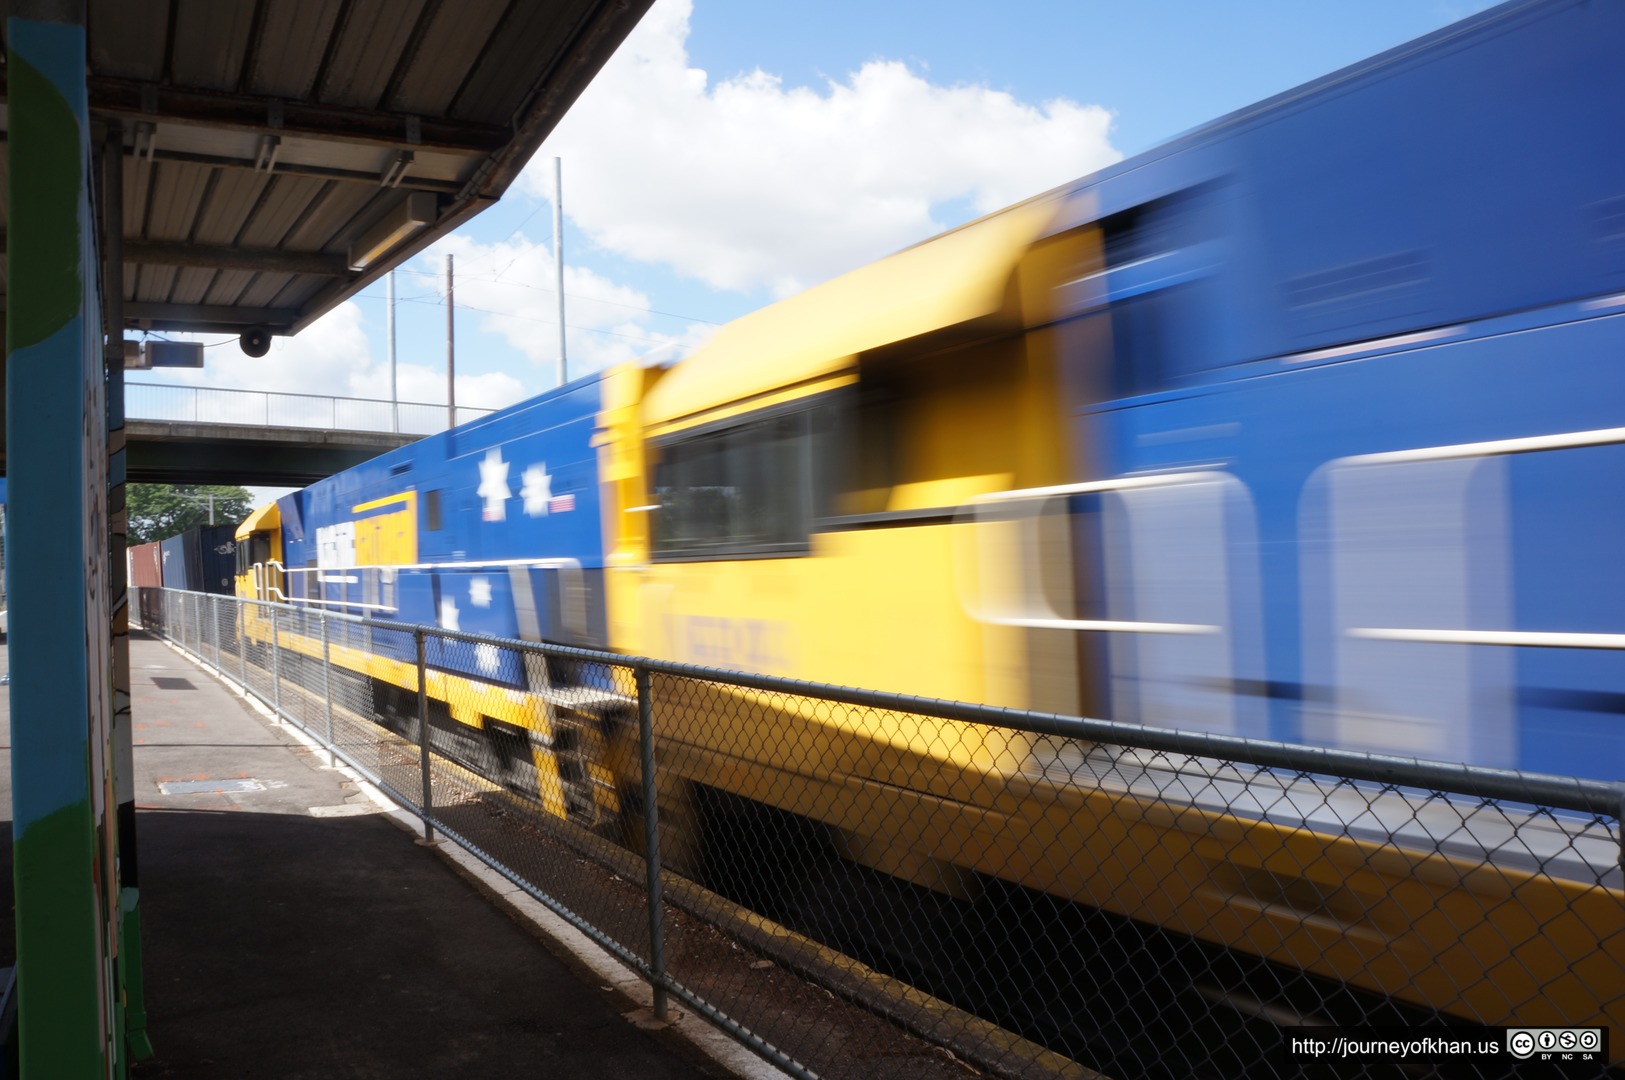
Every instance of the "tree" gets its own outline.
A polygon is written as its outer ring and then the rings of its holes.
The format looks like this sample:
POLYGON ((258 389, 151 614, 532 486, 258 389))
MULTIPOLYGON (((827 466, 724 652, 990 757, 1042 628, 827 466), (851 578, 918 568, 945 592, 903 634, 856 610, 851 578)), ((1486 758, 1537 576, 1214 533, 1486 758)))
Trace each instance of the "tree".
POLYGON ((192 485, 130 484, 127 489, 128 525, 128 542, 131 546, 169 538, 196 526, 210 524, 212 506, 213 522, 218 525, 235 524, 246 518, 253 508, 253 497, 243 487, 224 485, 192 485))

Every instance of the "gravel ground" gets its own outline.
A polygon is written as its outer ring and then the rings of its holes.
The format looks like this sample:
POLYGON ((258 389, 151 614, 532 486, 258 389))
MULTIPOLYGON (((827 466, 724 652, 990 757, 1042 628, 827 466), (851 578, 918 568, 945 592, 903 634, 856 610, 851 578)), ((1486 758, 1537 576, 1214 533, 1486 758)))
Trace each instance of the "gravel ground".
MULTIPOLYGON (((817 971, 818 962, 802 963, 817 947, 783 931, 763 931, 765 923, 701 891, 675 882, 667 887, 690 906, 718 912, 745 932, 737 937, 675 902, 667 902, 663 931, 667 970, 682 985, 823 1078, 861 1080, 970 1080, 974 1077, 1055 1075, 1030 1066, 994 1072, 977 1069, 949 1050, 913 1035, 899 1024, 787 967, 788 963, 817 971)), ((642 866, 637 856, 585 831, 570 830, 569 842, 560 839, 558 825, 502 792, 468 790, 436 792, 436 812, 444 827, 520 873, 525 879, 640 956, 649 955, 644 882, 625 872, 642 866)), ((851 975, 836 971, 830 982, 852 984, 851 975)), ((441 777, 448 789, 463 786, 454 779, 441 777)), ((884 1000, 884 992, 865 996, 884 1000)))
MULTIPOLYGON (((668 972, 680 984, 821 1077, 831 1080, 958 1080, 986 1076, 1019 1079, 1094 1075, 1071 1062, 1039 1054, 1003 1033, 861 967, 685 881, 668 876, 664 944, 668 972), (943 1045, 920 1037, 883 1012, 910 1018, 917 1030, 931 1030, 943 1045)), ((602 834, 562 823, 535 804, 496 787, 472 771, 436 755, 431 795, 439 826, 555 900, 637 956, 650 955, 643 859, 602 834)), ((422 793, 417 746, 352 714, 344 719, 341 745, 400 798, 422 793)))
MULTIPOLYGON (((680 984, 818 1075, 833 1080, 969 1080, 974 1077, 1053 1077, 1077 1071, 1048 1069, 1022 1052, 977 1044, 978 1030, 967 1033, 956 1025, 978 1022, 937 1003, 921 1010, 921 996, 899 1001, 900 986, 842 959, 830 966, 830 952, 669 874, 666 880, 665 968, 680 984), (892 1010, 958 1035, 948 1043, 999 1067, 975 1067, 953 1051, 916 1036, 875 1009, 892 1010)), ((569 827, 454 767, 436 774, 436 815, 443 828, 501 863, 641 958, 648 956, 648 913, 640 857, 593 833, 569 827)), ((395 768, 419 767, 403 759, 395 768)))

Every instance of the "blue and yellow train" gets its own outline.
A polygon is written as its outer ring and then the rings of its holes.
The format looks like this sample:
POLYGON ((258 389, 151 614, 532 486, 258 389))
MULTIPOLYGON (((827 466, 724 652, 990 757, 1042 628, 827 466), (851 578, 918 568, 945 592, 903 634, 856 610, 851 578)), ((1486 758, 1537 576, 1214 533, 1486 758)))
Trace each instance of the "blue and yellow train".
MULTIPOLYGON (((1625 776, 1625 144, 1625 4, 1515 0, 738 320, 681 363, 613 368, 365 464, 263 508, 241 528, 243 590, 375 617, 927 696, 1611 781, 1625 776)), ((1349 841, 1263 823, 1242 843, 1254 868, 1226 878, 1213 868, 1216 814, 1130 814, 1121 798, 1022 774, 1014 807, 969 805, 965 780, 1023 760, 1021 748, 866 736, 785 706, 782 724, 854 751, 812 760, 783 740, 749 739, 739 712, 671 728, 693 781, 813 818, 846 836, 850 857, 933 888, 969 870, 1340 977, 1439 1011, 1491 1023, 1609 1023, 1625 1049, 1625 1002, 1596 983, 1625 971, 1625 900, 1616 887, 1463 871, 1440 850, 1349 871, 1349 841), (879 792, 964 813, 930 852, 912 848, 907 827, 872 836, 852 809, 879 792), (1052 839, 1085 811, 1118 824, 1083 839, 1067 865, 973 841, 990 808, 1023 825, 1003 835, 1052 839), (1476 977, 1410 979, 1419 959, 1455 951, 1476 977), (1160 857, 1129 865, 1112 854, 1126 843, 1160 857), (1173 896, 1163 883, 1179 876, 1209 886, 1173 896), (916 768, 901 795, 892 780, 904 755, 916 768), (1490 982, 1483 955, 1515 958, 1490 982), (1515 926, 1542 912, 1536 943, 1515 926)), ((589 822, 616 812, 618 777, 587 734, 561 739, 569 710, 538 711, 526 695, 565 695, 500 648, 439 656, 432 690, 468 730, 529 737, 544 803, 589 822)), ((416 686, 401 659, 353 658, 384 692, 416 686)))

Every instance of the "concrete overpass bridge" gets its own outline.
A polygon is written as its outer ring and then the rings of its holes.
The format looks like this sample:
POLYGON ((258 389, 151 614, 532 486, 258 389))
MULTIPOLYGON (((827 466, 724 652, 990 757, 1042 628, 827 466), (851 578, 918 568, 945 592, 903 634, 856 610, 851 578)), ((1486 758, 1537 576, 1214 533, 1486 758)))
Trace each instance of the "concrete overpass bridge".
MULTIPOLYGON (((193 483, 300 487, 450 426, 447 405, 154 383, 126 380, 125 423, 128 480, 138 483, 193 483)), ((457 407, 457 423, 463 423, 490 412, 485 409, 457 407)))

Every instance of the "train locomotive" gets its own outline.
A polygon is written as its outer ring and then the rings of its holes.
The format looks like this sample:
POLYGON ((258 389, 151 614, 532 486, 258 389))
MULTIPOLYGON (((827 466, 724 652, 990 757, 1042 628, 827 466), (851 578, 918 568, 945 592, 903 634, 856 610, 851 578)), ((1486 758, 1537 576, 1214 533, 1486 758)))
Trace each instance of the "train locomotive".
MULTIPOLYGON (((931 697, 1607 781, 1625 777, 1625 499, 1625 145, 1614 135, 1625 109, 1625 7, 1568 0, 1515 0, 739 319, 677 364, 612 368, 366 463, 258 510, 239 530, 239 593, 379 618, 931 697)), ((1625 1050, 1625 1003, 1598 990, 1595 971, 1625 972, 1621 890, 1538 879, 1495 887, 1550 915, 1544 946, 1516 956, 1526 992, 1483 993, 1476 978, 1391 986, 1383 972, 1476 939, 1522 940, 1496 921, 1512 916, 1438 850, 1345 887, 1367 935, 1329 927, 1339 902, 1277 922, 1336 847, 1263 822, 1246 841, 1260 870, 1178 897, 1084 841, 1070 865, 968 842, 949 852, 910 848, 918 829, 878 838, 848 811, 868 791, 977 818, 970 778, 1006 771, 998 812, 1052 837, 1081 812, 1123 816, 1122 802, 1050 784, 1024 745, 868 735, 784 705, 784 740, 751 739, 741 712, 671 723, 688 783, 779 807, 841 831, 850 858, 933 889, 983 874, 1299 965, 1321 965, 1444 1014, 1493 1023, 1608 1023, 1625 1050), (1418 895, 1450 918, 1414 926, 1403 905, 1418 895), (798 737, 845 750, 816 760, 783 750, 798 737)), ((576 688, 496 646, 430 657, 450 720, 532 760, 542 803, 589 825, 615 817, 624 787, 576 688)), ((1118 828, 1198 880, 1219 880, 1195 830, 1132 814, 1118 828)), ((349 659, 387 697, 416 687, 404 656, 349 659)))

